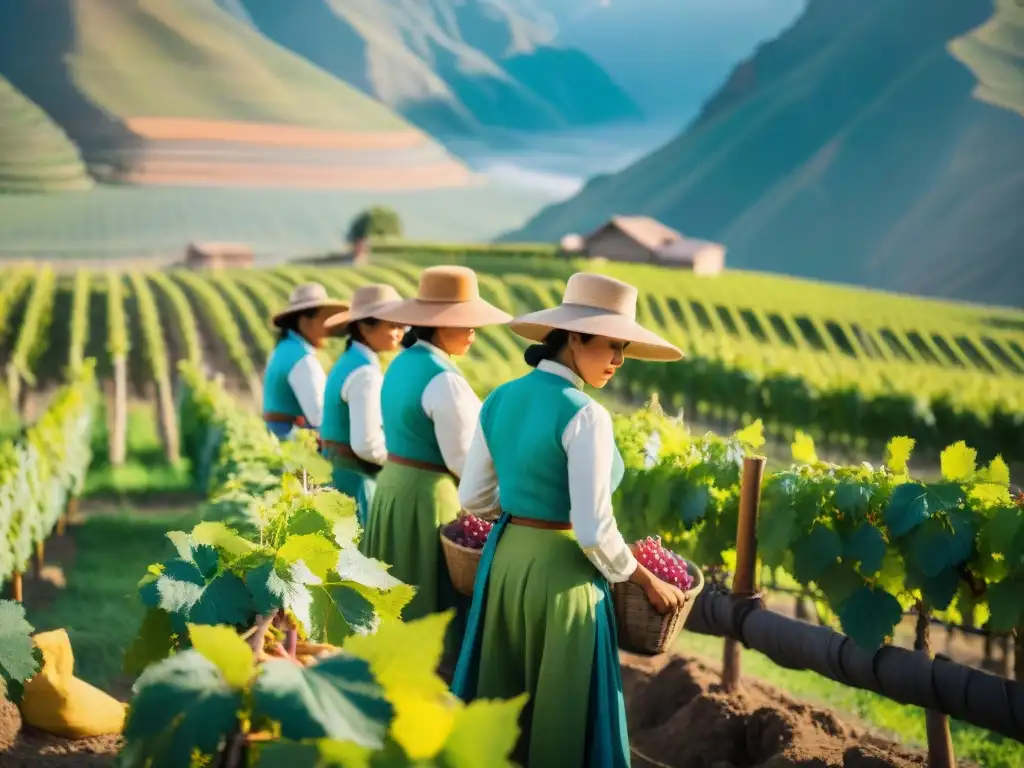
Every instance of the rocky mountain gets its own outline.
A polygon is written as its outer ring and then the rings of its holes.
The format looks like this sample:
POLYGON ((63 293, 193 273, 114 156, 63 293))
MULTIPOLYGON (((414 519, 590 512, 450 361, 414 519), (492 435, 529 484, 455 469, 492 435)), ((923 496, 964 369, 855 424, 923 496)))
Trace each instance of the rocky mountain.
POLYGON ((553 43, 558 23, 533 0, 288 0, 219 0, 239 7, 262 34, 388 105, 434 135, 466 135, 488 128, 530 131, 546 131, 640 118, 642 113, 630 96, 587 54, 578 49, 553 43))
POLYGON ((738 66, 683 134, 619 173, 594 179, 574 198, 546 209, 507 239, 553 240, 569 232, 584 232, 614 214, 648 214, 692 236, 725 242, 730 267, 766 270, 916 293, 1015 305, 1024 303, 1024 137, 1024 67, 1024 8, 1009 0, 879 0, 870 4, 831 0, 811 0, 797 22, 738 66))

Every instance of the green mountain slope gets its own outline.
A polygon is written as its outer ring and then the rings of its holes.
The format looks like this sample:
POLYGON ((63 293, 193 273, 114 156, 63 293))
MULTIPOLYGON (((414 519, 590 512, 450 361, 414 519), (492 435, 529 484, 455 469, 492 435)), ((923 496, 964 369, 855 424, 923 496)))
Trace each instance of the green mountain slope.
POLYGON ((550 45, 554 23, 542 12, 520 0, 289 0, 241 0, 241 4, 259 31, 331 73, 389 105, 429 131, 444 134, 472 132, 488 126, 527 130, 547 130, 641 117, 635 104, 590 57, 577 50, 550 45))
POLYGON ((0 192, 45 192, 89 189, 92 184, 78 151, 68 138, 39 107, 27 99, 4 78, 0 76, 0 192))
POLYGON ((693 236, 720 240, 728 246, 728 265, 918 293, 1020 306, 1024 281, 1024 121, 1019 113, 991 104, 1011 100, 1024 40, 1002 3, 994 16, 992 4, 981 0, 880 0, 869 5, 830 0, 812 0, 796 24, 738 68, 683 135, 618 174, 594 179, 573 199, 547 209, 507 239, 551 239, 592 228, 613 214, 649 214, 693 236), (946 50, 976 46, 979 36, 999 52, 966 67, 946 50), (983 68, 980 85, 972 71, 983 68))

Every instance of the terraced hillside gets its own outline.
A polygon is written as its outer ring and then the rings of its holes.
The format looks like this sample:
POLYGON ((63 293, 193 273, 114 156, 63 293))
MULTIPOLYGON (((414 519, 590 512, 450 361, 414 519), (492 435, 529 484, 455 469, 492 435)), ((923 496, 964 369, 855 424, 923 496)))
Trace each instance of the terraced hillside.
POLYGON ((6 3, 0 6, 0 73, 54 118, 81 149, 92 173, 103 180, 141 184, 363 188, 416 188, 461 185, 472 180, 468 170, 427 137, 384 106, 274 43, 208 0, 180 0, 170 3, 147 0, 41 0, 30 3, 6 3))
POLYGON ((30 101, 4 78, 0 76, 0 190, 24 192, 51 192, 89 189, 92 185, 78 150, 59 127, 36 105, 30 101))
MULTIPOLYGON (((882 442, 895 434, 913 435, 925 451, 963 438, 987 456, 1000 452, 1009 459, 1024 459, 1024 313, 926 301, 740 272, 710 280, 652 267, 607 265, 598 268, 628 279, 643 290, 639 316, 689 352, 687 360, 666 366, 631 362, 615 384, 620 395, 641 400, 657 390, 665 401, 728 418, 762 417, 771 430, 786 434, 797 428, 850 444, 882 442)), ((582 265, 529 253, 462 254, 434 247, 378 257, 375 264, 358 269, 313 265, 218 273, 178 271, 122 275, 88 272, 42 280, 28 270, 4 272, 0 297, 0 349, 22 351, 3 361, 4 369, 45 382, 57 378, 68 360, 94 354, 100 359, 102 375, 110 375, 112 329, 125 329, 132 385, 144 396, 151 382, 169 378, 175 361, 189 358, 225 375, 233 388, 259 395, 259 373, 275 341, 266 320, 297 283, 315 278, 343 297, 364 282, 386 281, 410 296, 422 265, 452 261, 467 263, 480 273, 483 295, 514 314, 557 303, 566 277, 582 265), (32 307, 54 308, 32 323, 24 322, 32 307)), ((504 328, 484 329, 462 369, 481 392, 525 370, 521 355, 524 344, 504 328)), ((325 364, 340 350, 337 344, 325 354, 325 364)))
POLYGON ((1021 306, 1024 281, 1024 218, 1019 215, 1024 193, 1024 122, 1020 114, 1023 42, 1020 8, 1008 0, 995 9, 987 0, 883 0, 869 4, 812 0, 797 23, 739 67, 685 133, 622 172, 593 179, 574 199, 547 208, 508 240, 555 240, 569 232, 585 232, 616 214, 648 214, 690 235, 725 242, 730 265, 930 295, 1021 306))
POLYGON ((434 135, 472 134, 486 127, 526 130, 548 130, 640 118, 640 111, 633 101, 588 55, 579 50, 550 44, 554 30, 543 22, 545 14, 523 4, 479 0, 348 0, 339 3, 328 0, 235 0, 228 6, 237 17, 247 20, 267 36, 363 91, 385 102, 434 135))

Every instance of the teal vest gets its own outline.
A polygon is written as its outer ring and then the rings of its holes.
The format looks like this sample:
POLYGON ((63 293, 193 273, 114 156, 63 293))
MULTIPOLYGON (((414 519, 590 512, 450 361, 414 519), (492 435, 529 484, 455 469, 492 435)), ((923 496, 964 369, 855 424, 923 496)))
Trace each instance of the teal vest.
POLYGON ((338 359, 326 379, 323 421, 320 431, 321 437, 326 440, 350 444, 350 416, 348 403, 342 400, 341 394, 348 377, 362 366, 375 364, 373 360, 362 347, 353 343, 338 359))
MULTIPOLYGON (((513 516, 529 517, 556 522, 569 522, 570 498, 568 483, 568 458, 562 444, 563 433, 570 422, 591 399, 565 378, 542 370, 535 370, 525 376, 497 387, 484 402, 481 412, 481 424, 497 475, 501 508, 513 516)), ((621 481, 624 468, 618 450, 614 448, 612 489, 621 481)))
POLYGON ((295 365, 305 356, 314 354, 313 348, 299 335, 290 331, 286 337, 276 345, 268 361, 264 378, 263 411, 281 413, 298 417, 304 415, 301 407, 288 381, 288 376, 295 365))
POLYGON ((398 354, 388 367, 383 380, 381 400, 386 447, 389 453, 413 460, 444 466, 444 460, 436 440, 433 421, 428 418, 422 407, 422 395, 429 382, 438 375, 449 372, 458 372, 458 368, 440 352, 435 352, 421 345, 415 345, 398 354))

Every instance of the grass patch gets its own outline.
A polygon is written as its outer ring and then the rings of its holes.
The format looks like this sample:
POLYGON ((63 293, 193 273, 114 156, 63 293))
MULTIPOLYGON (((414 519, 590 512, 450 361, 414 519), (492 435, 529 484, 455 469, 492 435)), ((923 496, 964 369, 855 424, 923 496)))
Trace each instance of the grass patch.
MULTIPOLYGON (((841 713, 854 716, 873 729, 900 743, 922 748, 926 745, 925 720, 923 710, 913 706, 899 704, 872 692, 843 686, 811 672, 781 668, 761 653, 743 649, 743 674, 766 682, 796 698, 826 706, 841 713)), ((950 720, 956 758, 969 760, 987 768, 1024 768, 1024 745, 1012 740, 959 721, 950 720)), ((720 666, 723 652, 724 639, 693 633, 683 633, 678 650, 688 655, 700 656, 720 666)))
POLYGON ((93 517, 71 531, 76 547, 75 562, 66 574, 67 586, 50 605, 29 613, 29 619, 38 631, 59 628, 67 629, 74 650, 76 676, 100 687, 109 688, 121 675, 123 655, 137 633, 143 614, 143 607, 137 596, 137 582, 145 573, 147 566, 172 553, 173 549, 164 535, 167 530, 190 528, 199 518, 198 509, 156 511, 143 514, 126 509, 119 513, 93 517))

